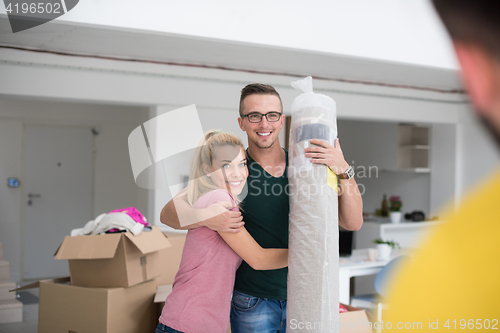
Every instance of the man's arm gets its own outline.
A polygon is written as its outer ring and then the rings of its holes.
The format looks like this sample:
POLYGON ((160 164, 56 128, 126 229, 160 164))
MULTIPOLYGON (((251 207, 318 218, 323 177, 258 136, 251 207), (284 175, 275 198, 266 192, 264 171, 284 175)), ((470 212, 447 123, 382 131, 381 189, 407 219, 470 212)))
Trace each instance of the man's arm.
POLYGON ((339 225, 345 229, 355 231, 360 229, 363 223, 363 213, 362 215, 363 207, 362 198, 356 182, 354 178, 349 179, 339 179, 340 191, 338 199, 339 215, 339 225))
MULTIPOLYGON (((362 210, 363 210, 361 194, 354 178, 348 179, 340 179, 340 190, 338 199, 339 221, 340 226, 348 230, 358 230, 362 227, 363 219, 362 210)), ((312 163, 318 163, 327 165, 335 174, 342 174, 348 169, 349 165, 345 160, 340 146, 339 139, 336 139, 335 146, 333 146, 324 141, 314 139, 309 141, 318 147, 309 147, 305 149, 305 157, 310 157, 312 163)))
POLYGON ((242 220, 241 212, 228 210, 225 206, 232 207, 230 202, 225 203, 223 202, 213 204, 203 209, 197 209, 193 207, 187 202, 186 188, 174 198, 167 203, 162 210, 160 216, 160 221, 165 224, 175 229, 184 230, 196 228, 201 226, 205 226, 213 230, 222 232, 237 233, 244 224, 242 220))

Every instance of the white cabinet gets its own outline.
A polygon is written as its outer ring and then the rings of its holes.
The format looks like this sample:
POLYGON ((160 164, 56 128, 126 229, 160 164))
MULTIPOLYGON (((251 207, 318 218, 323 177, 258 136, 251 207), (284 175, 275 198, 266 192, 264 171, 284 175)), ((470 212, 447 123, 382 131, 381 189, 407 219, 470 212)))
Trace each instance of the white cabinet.
POLYGON ((406 124, 375 122, 354 121, 338 120, 339 136, 341 145, 348 163, 354 162, 355 165, 361 165, 366 167, 373 166, 377 166, 378 170, 386 172, 405 172, 430 173, 430 165, 431 135, 432 129, 431 125, 423 124, 406 124))
POLYGON ((383 194, 401 196, 403 203, 403 212, 407 213, 416 210, 423 211, 428 217, 439 216, 441 207, 450 202, 459 190, 455 184, 457 177, 460 156, 457 154, 458 130, 455 124, 428 124, 364 121, 338 119, 338 126, 340 142, 346 161, 353 166, 356 172, 356 180, 363 196, 363 207, 365 212, 373 213, 380 208, 383 194))
POLYGON ((418 247, 421 241, 425 239, 436 225, 440 223, 436 221, 418 222, 409 222, 393 223, 381 221, 365 221, 361 229, 355 232, 355 249, 370 248, 376 248, 372 241, 377 238, 381 238, 384 240, 392 240, 398 242, 402 248, 414 248, 418 247))

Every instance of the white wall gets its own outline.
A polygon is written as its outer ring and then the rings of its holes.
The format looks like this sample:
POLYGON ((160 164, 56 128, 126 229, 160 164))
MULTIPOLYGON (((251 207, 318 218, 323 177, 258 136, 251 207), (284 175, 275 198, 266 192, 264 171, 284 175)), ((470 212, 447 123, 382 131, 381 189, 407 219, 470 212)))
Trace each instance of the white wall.
POLYGON ((383 122, 344 120, 340 119, 338 122, 340 143, 347 162, 353 165, 357 173, 356 180, 363 196, 363 211, 374 213, 376 209, 380 209, 383 195, 387 194, 387 199, 393 195, 400 195, 403 203, 402 209, 404 213, 416 210, 424 211, 428 217, 430 209, 430 196, 431 186, 429 174, 423 174, 407 172, 398 172, 398 123, 392 122, 383 122))
MULTIPOLYGON (((292 100, 298 93, 289 86, 291 79, 287 77, 170 66, 126 63, 105 60, 77 58, 27 52, 1 50, 0 58, 6 60, 0 64, 0 77, 16 78, 16 80, 0 80, 0 94, 20 98, 50 99, 63 100, 79 103, 141 105, 148 115, 129 124, 127 134, 149 117, 149 106, 163 105, 173 109, 195 103, 200 111, 200 117, 208 128, 215 127, 237 132, 236 117, 240 90, 247 83, 262 82, 274 85, 282 96, 285 112, 289 113, 292 100), (218 116, 212 118, 203 112, 210 111, 218 116)), ((469 172, 491 170, 498 161, 498 154, 473 122, 467 116, 468 106, 455 98, 436 93, 332 82, 314 81, 315 91, 331 96, 336 100, 339 118, 352 120, 398 122, 410 122, 436 124, 459 124, 456 150, 458 171, 455 180, 457 194, 475 179, 469 172), (467 142, 461 134, 467 132, 467 142), (476 162, 483 160, 489 161, 485 164, 476 162)), ((154 205, 147 208, 154 220, 165 200, 145 191, 143 196, 127 193, 120 194, 135 200, 145 200, 148 196, 154 205)), ((102 131, 101 138, 108 136, 110 140, 117 140, 121 129, 112 127, 112 121, 107 118, 108 134, 102 131)), ((91 122, 84 116, 85 112, 75 112, 64 121, 84 121, 91 122)), ((118 175, 96 178, 116 183, 118 175)), ((4 116, 15 120, 20 116, 12 111, 4 116)), ((47 108, 52 122, 60 116, 47 108)), ((108 173, 113 169, 102 163, 101 168, 108 173)), ((128 113, 123 113, 118 122, 124 122, 128 113)), ((109 195, 104 184, 100 191, 109 195)), ((98 201, 95 208, 107 206, 98 201)), ((41 118, 31 112, 27 117, 41 118)), ((103 117, 108 113, 95 111, 103 117)), ((345 155, 350 159, 348 148, 345 155)), ((136 188, 131 183, 129 188, 136 188)), ((113 110, 122 109, 116 106, 113 110)))
POLYGON ((434 124, 431 128, 431 139, 430 162, 431 168, 430 181, 433 186, 431 187, 429 212, 430 210, 430 216, 438 216, 442 213, 442 209, 447 205, 451 210, 454 206, 454 201, 455 197, 458 193, 456 181, 457 177, 461 177, 460 172, 460 165, 457 161, 458 149, 457 151, 458 139, 458 125, 452 124, 434 124))
POLYGON ((460 123, 458 130, 459 144, 461 148, 458 152, 457 158, 460 169, 461 178, 457 182, 458 190, 457 200, 467 195, 471 188, 477 186, 488 180, 492 173, 498 171, 500 162, 500 147, 496 145, 493 139, 489 134, 482 126, 478 118, 473 113, 471 109, 466 112, 462 112, 460 116, 460 123))
MULTIPOLYGON (((236 43, 242 42, 269 45, 275 47, 308 50, 315 52, 328 53, 445 68, 456 68, 456 62, 448 39, 428 0, 382 0, 322 1, 278 0, 272 1, 256 0, 251 3, 227 0, 214 0, 209 2, 197 0, 171 2, 154 0, 141 1, 139 11, 137 2, 129 0, 117 0, 97 1, 80 1, 74 9, 57 20, 87 25, 111 26, 120 28, 150 31, 154 33, 167 33, 226 40, 236 43)), ((0 13, 5 13, 4 7, 0 7, 0 13)))
MULTIPOLYGON (((24 125, 48 124, 64 126, 86 126, 95 128, 100 132, 95 138, 95 151, 93 212, 94 216, 119 208, 134 206, 143 212, 147 212, 148 204, 148 192, 135 186, 129 161, 127 139, 131 131, 147 117, 147 108, 125 106, 101 105, 35 100, 24 100, 0 98, 0 179, 2 180, 0 188, 0 240, 4 245, 4 258, 10 262, 11 278, 16 281, 20 279, 21 243, 21 234, 23 227, 23 209, 26 201, 23 190, 23 149, 24 125), (21 182, 21 187, 16 189, 6 187, 7 177, 19 177, 21 182)), ((81 221, 82 226, 88 221, 81 221)))

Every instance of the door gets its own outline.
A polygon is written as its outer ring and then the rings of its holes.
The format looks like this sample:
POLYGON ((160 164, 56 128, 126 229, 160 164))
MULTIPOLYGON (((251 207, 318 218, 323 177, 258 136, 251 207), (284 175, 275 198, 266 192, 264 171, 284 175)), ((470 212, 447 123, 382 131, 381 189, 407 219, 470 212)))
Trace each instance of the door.
POLYGON ((63 276, 69 276, 68 262, 64 260, 56 261, 53 256, 65 236, 70 234, 71 229, 82 227, 92 218, 93 164, 93 135, 90 128, 55 126, 26 126, 24 147, 25 185, 23 248, 23 279, 39 279, 63 276))

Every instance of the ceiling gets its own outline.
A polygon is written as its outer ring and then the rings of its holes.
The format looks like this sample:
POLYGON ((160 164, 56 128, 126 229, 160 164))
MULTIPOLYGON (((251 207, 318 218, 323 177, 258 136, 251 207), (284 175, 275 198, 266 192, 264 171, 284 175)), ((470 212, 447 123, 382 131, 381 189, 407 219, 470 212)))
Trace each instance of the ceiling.
POLYGON ((456 71, 452 70, 404 64, 293 49, 204 38, 190 36, 96 26, 70 24, 59 21, 53 21, 34 28, 13 34, 6 15, 0 15, 0 45, 88 55, 110 56, 155 61, 172 62, 229 68, 235 70, 268 72, 302 76, 311 75, 325 78, 363 81, 449 90, 462 90, 456 71))

